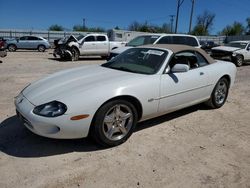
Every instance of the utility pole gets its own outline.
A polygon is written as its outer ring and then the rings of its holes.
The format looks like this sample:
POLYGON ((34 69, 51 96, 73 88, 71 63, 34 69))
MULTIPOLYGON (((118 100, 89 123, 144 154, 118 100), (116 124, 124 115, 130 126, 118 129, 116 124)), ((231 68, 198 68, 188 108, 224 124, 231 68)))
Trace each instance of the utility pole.
POLYGON ((184 1, 185 0, 177 0, 177 8, 176 19, 175 32, 176 33, 177 33, 178 25, 179 9, 180 7, 184 1))
POLYGON ((191 33, 192 25, 193 12, 194 8, 195 0, 190 0, 192 1, 192 5, 190 17, 189 29, 189 33, 191 33))
POLYGON ((170 29, 172 34, 173 32, 173 24, 175 15, 169 15, 170 17, 171 28, 170 29))

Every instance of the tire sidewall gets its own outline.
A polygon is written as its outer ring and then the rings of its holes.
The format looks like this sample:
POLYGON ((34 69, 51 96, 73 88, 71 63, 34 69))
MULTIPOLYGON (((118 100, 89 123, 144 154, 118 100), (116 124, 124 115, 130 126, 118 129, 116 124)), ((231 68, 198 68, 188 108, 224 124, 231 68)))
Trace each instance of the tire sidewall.
POLYGON ((235 64, 238 68, 239 67, 243 65, 243 57, 241 55, 237 55, 235 59, 235 64), (241 60, 241 63, 239 63, 239 60, 241 60))
POLYGON ((11 45, 7 45, 9 46, 7 47, 10 52, 12 52, 16 51, 17 48, 16 45, 12 44, 9 44, 11 45))
POLYGON ((217 83, 212 93, 212 103, 215 108, 219 108, 223 106, 225 103, 227 99, 229 90, 229 83, 227 79, 225 78, 221 78, 217 83), (223 103, 219 104, 217 103, 215 97, 216 99, 215 94, 216 90, 220 82, 222 82, 222 81, 226 84, 227 88, 226 95, 224 100, 223 103))
POLYGON ((39 45, 38 48, 39 53, 40 52, 44 52, 46 49, 47 48, 43 45, 39 45))
POLYGON ((116 146, 121 144, 125 142, 132 134, 136 125, 138 117, 136 109, 133 104, 124 100, 114 100, 109 102, 108 102, 101 107, 100 108, 95 115, 94 120, 92 126, 93 126, 92 129, 91 134, 98 143, 104 146, 116 146), (105 135, 103 131, 103 123, 105 116, 108 111, 109 110, 117 104, 123 104, 129 107, 131 110, 133 114, 133 122, 131 127, 127 134, 122 138, 120 140, 112 141, 114 140, 109 140, 105 135))
POLYGON ((71 51, 72 55, 72 61, 78 61, 79 59, 79 55, 80 55, 78 50, 74 47, 73 47, 71 51))

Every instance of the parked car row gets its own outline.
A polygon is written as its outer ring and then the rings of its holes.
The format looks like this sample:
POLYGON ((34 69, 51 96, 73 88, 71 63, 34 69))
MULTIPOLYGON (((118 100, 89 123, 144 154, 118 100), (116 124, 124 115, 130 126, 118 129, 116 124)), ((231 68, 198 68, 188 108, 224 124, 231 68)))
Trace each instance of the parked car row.
MULTIPOLYGON (((151 34, 143 35, 136 37, 127 43, 125 42, 119 42, 109 41, 107 35, 103 34, 88 34, 86 35, 82 35, 76 38, 73 35, 54 41, 55 49, 53 53, 54 57, 60 57, 60 59, 77 61, 80 56, 100 56, 105 59, 109 60, 113 58, 119 54, 131 48, 144 45, 157 44, 181 44, 203 49, 208 53, 214 58, 233 62, 237 66, 241 66, 249 61, 250 61, 250 41, 234 41, 229 43, 224 46, 220 46, 213 41, 199 41, 195 36, 182 34, 151 34)), ((24 36, 19 38, 5 40, 1 39, 0 42, 0 57, 3 57, 7 55, 6 47, 10 52, 15 51, 19 49, 35 49, 42 52, 51 47, 48 41, 42 37, 34 36, 24 36)))

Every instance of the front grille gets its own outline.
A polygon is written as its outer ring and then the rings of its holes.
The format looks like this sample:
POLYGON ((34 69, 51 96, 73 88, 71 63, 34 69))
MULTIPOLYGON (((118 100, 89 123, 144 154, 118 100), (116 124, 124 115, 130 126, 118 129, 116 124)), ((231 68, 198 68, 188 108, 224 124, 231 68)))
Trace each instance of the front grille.
POLYGON ((212 50, 211 55, 211 57, 215 58, 213 59, 218 59, 227 60, 231 61, 232 57, 232 52, 230 52, 219 50, 212 50))
POLYGON ((219 50, 212 50, 211 56, 220 57, 229 56, 233 53, 230 52, 227 52, 219 50))

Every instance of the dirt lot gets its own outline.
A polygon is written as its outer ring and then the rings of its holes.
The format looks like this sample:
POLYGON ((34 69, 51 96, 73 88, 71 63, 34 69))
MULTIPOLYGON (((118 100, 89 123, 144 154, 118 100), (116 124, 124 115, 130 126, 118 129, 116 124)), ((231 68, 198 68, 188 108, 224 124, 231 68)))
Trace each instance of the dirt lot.
POLYGON ((220 187, 237 187, 250 188, 250 92, 250 66, 244 66, 238 69, 235 86, 231 90, 227 102, 222 108, 215 110, 208 110, 202 104, 139 124, 134 134, 125 144, 114 148, 106 149, 101 149, 88 139, 70 140, 56 140, 44 138, 33 134, 22 126, 15 115, 15 109, 13 103, 13 99, 21 90, 25 86, 32 81, 59 70, 89 64, 99 64, 104 62, 97 58, 82 59, 77 62, 61 62, 53 59, 51 51, 43 53, 24 51, 9 53, 0 65, 0 170, 0 187, 91 187, 162 187, 209 187, 213 188, 220 187))

